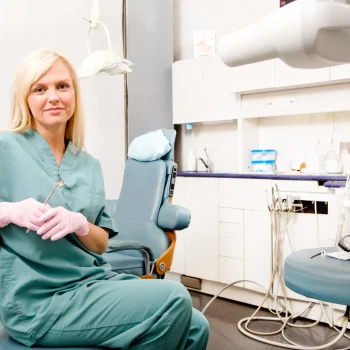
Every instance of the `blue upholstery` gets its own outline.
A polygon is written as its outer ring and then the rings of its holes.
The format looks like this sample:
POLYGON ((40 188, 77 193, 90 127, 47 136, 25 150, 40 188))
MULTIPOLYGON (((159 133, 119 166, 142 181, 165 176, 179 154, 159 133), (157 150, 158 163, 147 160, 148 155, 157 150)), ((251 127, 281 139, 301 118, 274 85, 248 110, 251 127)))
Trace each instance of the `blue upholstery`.
POLYGON ((160 209, 158 217, 158 226, 164 230, 181 230, 188 227, 191 218, 190 213, 186 208, 179 206, 173 205, 168 202, 165 202, 160 209))
POLYGON ((162 230, 157 225, 158 215, 162 202, 166 179, 166 165, 164 161, 160 160, 149 162, 139 162, 131 159, 126 162, 123 185, 119 199, 115 219, 119 232, 115 239, 126 239, 140 241, 145 245, 151 247, 155 255, 158 256, 164 252, 169 246, 169 240, 162 230))
MULTIPOLYGON (((126 163, 121 193, 118 201, 107 204, 118 229, 119 234, 110 240, 109 248, 104 255, 114 271, 131 273, 137 275, 146 275, 145 262, 140 247, 145 246, 151 248, 151 253, 156 260, 168 249, 170 242, 165 230, 181 230, 189 226, 190 220, 190 212, 186 209, 179 206, 172 205, 169 200, 171 181, 171 176, 174 166, 172 158, 172 150, 161 159, 155 161, 145 162, 128 159, 126 163), (129 241, 134 241, 128 245, 127 250, 122 248, 129 241), (132 244, 136 251, 129 251, 132 244)), ((173 150, 176 134, 175 130, 163 130, 173 150)))
MULTIPOLYGON (((152 251, 156 258, 166 251, 169 246, 169 240, 164 231, 157 226, 158 214, 162 203, 167 174, 165 161, 161 160, 150 162, 140 162, 130 159, 126 163, 123 184, 117 207, 113 217, 116 223, 118 230, 118 235, 110 240, 111 244, 116 243, 121 240, 121 244, 126 240, 130 240, 140 242, 146 246, 151 247, 152 251)), ((104 255, 111 265, 114 271, 121 272, 132 272, 137 275, 141 275, 145 274, 143 258, 139 251, 132 252, 128 251, 109 252, 107 251, 104 255), (130 259, 130 254, 137 259, 134 260, 130 259)))
POLYGON ((338 248, 333 247, 331 248, 323 248, 309 249, 295 252, 291 254, 286 258, 284 266, 284 277, 286 286, 297 293, 311 298, 342 305, 350 305, 350 261, 343 261, 328 257, 322 257, 319 255, 311 259, 311 257, 323 250, 327 252, 336 252, 338 248))

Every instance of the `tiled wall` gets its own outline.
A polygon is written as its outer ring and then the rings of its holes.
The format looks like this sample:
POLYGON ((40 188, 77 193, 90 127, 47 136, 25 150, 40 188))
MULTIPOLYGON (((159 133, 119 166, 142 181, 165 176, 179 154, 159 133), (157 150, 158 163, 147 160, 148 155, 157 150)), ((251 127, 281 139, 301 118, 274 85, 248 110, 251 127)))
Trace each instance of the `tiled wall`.
MULTIPOLYGON (((202 124, 204 123, 195 124, 192 131, 187 131, 184 125, 180 125, 176 126, 177 134, 175 153, 175 160, 178 164, 180 170, 187 170, 187 161, 189 152, 191 148, 195 148, 197 157, 206 158, 204 147, 207 147, 208 156, 213 160, 214 171, 220 171, 237 172, 237 121, 233 122, 218 123, 212 124, 208 123, 202 124)), ((197 170, 202 171, 206 169, 200 161, 197 164, 197 170)))
POLYGON ((306 157, 316 148, 320 154, 326 154, 328 150, 333 149, 339 152, 339 142, 350 142, 350 112, 345 112, 341 113, 334 113, 307 115, 268 118, 259 118, 259 148, 272 148, 278 150, 278 164, 281 170, 288 166, 291 161, 306 157))

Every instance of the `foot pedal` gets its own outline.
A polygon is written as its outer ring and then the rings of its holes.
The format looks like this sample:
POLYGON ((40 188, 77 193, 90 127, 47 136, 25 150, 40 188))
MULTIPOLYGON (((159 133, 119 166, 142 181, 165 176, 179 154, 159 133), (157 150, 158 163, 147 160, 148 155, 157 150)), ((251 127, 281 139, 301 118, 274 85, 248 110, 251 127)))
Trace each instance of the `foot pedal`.
POLYGON ((201 288, 202 280, 198 278, 188 276, 184 275, 181 275, 180 280, 182 284, 186 287, 194 289, 201 290, 201 288))

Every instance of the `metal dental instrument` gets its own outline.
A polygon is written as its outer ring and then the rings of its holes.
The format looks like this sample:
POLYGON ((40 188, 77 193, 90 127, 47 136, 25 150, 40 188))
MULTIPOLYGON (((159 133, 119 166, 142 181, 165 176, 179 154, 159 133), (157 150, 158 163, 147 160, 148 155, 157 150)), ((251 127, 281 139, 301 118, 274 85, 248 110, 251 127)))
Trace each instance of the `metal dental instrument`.
MULTIPOLYGON (((62 180, 59 180, 61 181, 58 181, 52 191, 47 198, 43 204, 46 205, 52 196, 55 191, 57 187, 60 187, 64 185, 66 183, 62 180)), ((26 233, 28 233, 30 230, 31 229, 27 229, 26 233)))

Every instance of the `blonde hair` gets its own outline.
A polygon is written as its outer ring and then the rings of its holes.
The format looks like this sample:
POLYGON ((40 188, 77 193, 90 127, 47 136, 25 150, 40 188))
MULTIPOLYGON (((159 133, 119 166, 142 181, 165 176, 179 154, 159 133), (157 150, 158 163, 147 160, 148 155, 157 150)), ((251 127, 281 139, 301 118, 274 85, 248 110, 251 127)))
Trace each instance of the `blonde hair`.
POLYGON ((65 133, 65 138, 69 140, 81 151, 84 145, 85 126, 78 80, 75 70, 71 62, 64 56, 56 52, 44 49, 35 52, 29 55, 23 62, 17 73, 13 90, 11 118, 9 131, 21 133, 26 131, 32 127, 32 115, 27 102, 31 87, 35 83, 58 61, 62 61, 67 67, 71 75, 75 94, 75 109, 73 115, 67 123, 65 133))

